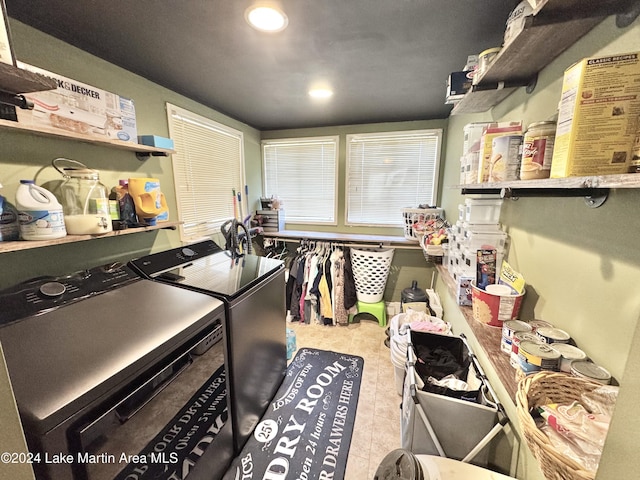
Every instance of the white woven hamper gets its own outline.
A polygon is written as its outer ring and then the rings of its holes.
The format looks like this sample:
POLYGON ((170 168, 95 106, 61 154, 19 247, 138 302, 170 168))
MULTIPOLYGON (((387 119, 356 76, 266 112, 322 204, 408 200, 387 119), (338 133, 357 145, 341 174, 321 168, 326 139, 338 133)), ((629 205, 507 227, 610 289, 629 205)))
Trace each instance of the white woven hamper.
POLYGON ((351 248, 351 258, 356 290, 357 299, 362 302, 367 303, 377 303, 382 300, 388 276, 394 253, 394 248, 381 250, 377 249, 365 250, 355 249, 351 248))

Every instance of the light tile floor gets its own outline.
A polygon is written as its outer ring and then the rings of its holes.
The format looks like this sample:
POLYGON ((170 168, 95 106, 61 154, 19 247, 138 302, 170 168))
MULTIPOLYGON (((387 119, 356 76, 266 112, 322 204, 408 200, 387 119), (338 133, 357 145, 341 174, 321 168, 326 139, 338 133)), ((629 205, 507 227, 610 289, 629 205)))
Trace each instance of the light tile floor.
POLYGON ((314 324, 287 323, 287 327, 296 331, 296 348, 307 347, 328 350, 360 356, 364 358, 364 370, 350 450, 344 480, 372 480, 380 462, 387 453, 400 447, 400 410, 401 396, 396 392, 395 370, 390 358, 390 349, 383 344, 386 337, 385 329, 375 321, 361 318, 359 322, 344 326, 325 326, 314 324))

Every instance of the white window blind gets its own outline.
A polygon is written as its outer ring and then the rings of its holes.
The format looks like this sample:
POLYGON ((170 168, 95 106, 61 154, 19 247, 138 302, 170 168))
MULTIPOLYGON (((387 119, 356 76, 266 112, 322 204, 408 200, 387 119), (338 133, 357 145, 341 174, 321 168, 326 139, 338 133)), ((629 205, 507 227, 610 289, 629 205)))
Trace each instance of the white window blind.
POLYGON ((403 225, 402 208, 415 207, 422 204, 434 205, 436 197, 442 130, 421 130, 416 131, 347 135, 347 176, 346 223, 353 225, 398 226, 403 225))
POLYGON ((172 155, 173 159, 173 168, 179 220, 184 223, 180 226, 181 240, 187 242, 217 234, 222 223, 234 216, 233 190, 240 193, 244 184, 244 169, 243 134, 239 131, 173 105, 167 103, 167 112, 170 136, 174 141, 176 153, 172 155))
POLYGON ((268 140, 262 142, 264 169, 264 192, 267 197, 275 196, 282 200, 287 222, 306 224, 336 224, 336 196, 338 137, 319 137, 300 139, 288 139, 268 140))

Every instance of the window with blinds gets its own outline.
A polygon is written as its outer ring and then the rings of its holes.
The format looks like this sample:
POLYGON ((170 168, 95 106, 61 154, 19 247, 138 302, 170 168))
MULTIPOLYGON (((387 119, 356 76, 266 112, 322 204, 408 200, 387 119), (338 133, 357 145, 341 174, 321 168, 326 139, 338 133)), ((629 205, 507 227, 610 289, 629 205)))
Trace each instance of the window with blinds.
POLYGON ((234 217, 234 206, 233 191, 241 192, 244 184, 244 165, 243 136, 241 132, 191 112, 167 103, 167 111, 170 136, 174 141, 176 153, 172 155, 174 178, 178 208, 178 218, 183 223, 180 227, 181 241, 190 242, 219 233, 220 226, 225 221, 234 217))
POLYGON ((264 169, 264 192, 267 197, 277 197, 283 201, 283 207, 286 212, 286 221, 291 223, 336 225, 336 208, 338 136, 297 139, 283 139, 262 141, 264 169))
POLYGON ((403 226, 402 208, 415 207, 422 204, 434 205, 436 201, 442 130, 426 130, 367 134, 347 135, 346 200, 346 225, 403 226))

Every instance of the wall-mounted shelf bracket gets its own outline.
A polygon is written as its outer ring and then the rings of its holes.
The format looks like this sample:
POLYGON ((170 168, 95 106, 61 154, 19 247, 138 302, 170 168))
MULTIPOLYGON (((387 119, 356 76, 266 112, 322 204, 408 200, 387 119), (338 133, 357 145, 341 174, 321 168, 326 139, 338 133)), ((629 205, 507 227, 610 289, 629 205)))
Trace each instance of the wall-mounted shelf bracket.
POLYGON ((609 188, 582 188, 564 189, 544 188, 538 189, 532 188, 522 189, 507 187, 500 189, 500 198, 516 200, 521 197, 576 197, 580 196, 584 197, 586 205, 591 208, 597 208, 604 204, 608 196, 609 192, 609 188))
POLYGON ((629 6, 626 12, 616 14, 616 26, 619 28, 625 28, 632 24, 639 15, 640 17, 640 0, 637 0, 633 5, 629 6))
POLYGON ((534 91, 537 85, 538 73, 536 73, 526 86, 526 90, 525 88, 527 94, 532 94, 534 91))
POLYGON ((138 160, 143 161, 147 160, 150 156, 161 156, 165 157, 168 156, 166 152, 135 152, 136 156, 138 160))

